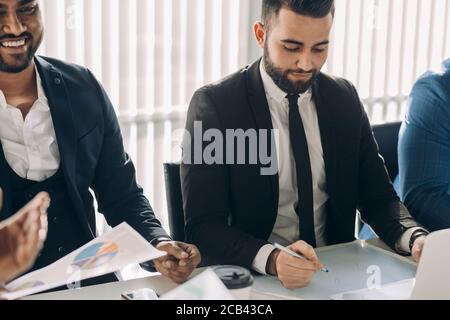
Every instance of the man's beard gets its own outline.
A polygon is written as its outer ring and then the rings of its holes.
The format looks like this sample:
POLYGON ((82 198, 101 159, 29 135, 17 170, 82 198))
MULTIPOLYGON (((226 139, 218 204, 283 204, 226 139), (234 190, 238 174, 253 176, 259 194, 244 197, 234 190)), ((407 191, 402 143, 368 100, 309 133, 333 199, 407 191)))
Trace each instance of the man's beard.
POLYGON ((277 67, 271 59, 270 56, 269 51, 266 44, 264 51, 263 61, 265 69, 268 74, 272 79, 277 86, 283 91, 288 94, 303 94, 309 90, 312 86, 316 79, 318 74, 318 70, 314 70, 311 72, 306 72, 303 70, 283 70, 277 67), (289 74, 294 72, 297 73, 311 73, 311 78, 306 81, 298 81, 296 82, 292 81, 288 78, 289 74))
POLYGON ((19 64, 10 64, 5 61, 0 54, 0 72, 9 73, 19 73, 23 71, 28 67, 29 67, 42 41, 42 36, 39 37, 38 41, 34 47, 33 44, 33 38, 31 34, 27 33, 20 36, 27 36, 28 45, 27 52, 23 54, 13 55, 13 59, 19 64))

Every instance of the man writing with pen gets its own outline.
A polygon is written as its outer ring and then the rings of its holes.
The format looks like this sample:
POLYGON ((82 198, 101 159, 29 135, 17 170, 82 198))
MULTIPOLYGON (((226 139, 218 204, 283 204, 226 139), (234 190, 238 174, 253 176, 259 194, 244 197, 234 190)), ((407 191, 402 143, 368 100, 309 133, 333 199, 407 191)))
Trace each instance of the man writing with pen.
MULTIPOLYGON (((355 241, 355 217, 358 210, 363 220, 370 225, 382 240, 399 253, 407 255, 411 254, 419 261, 427 231, 414 220, 396 195, 377 147, 367 115, 355 89, 348 81, 326 75, 320 71, 327 59, 335 8, 333 0, 262 0, 262 21, 254 24, 254 33, 259 46, 265 51, 262 59, 217 83, 198 90, 192 99, 188 113, 187 132, 183 146, 182 180, 187 240, 199 247, 206 264, 236 264, 261 273, 276 276, 286 288, 295 289, 309 285, 318 271, 324 268, 315 252, 314 248, 355 241), (236 152, 231 155, 228 148, 219 149, 228 163, 191 163, 196 154, 195 139, 200 123, 203 130, 216 130, 225 138, 228 132, 247 132, 251 138, 251 131, 277 132, 274 146, 269 142, 265 150, 271 150, 277 169, 273 175, 262 174, 267 165, 261 158, 257 163, 231 163, 236 152), (279 243, 305 258, 300 259, 272 244, 279 243)), ((245 142, 245 159, 252 158, 252 152, 271 139, 259 134, 245 142)), ((201 151, 207 153, 212 146, 205 141, 201 151)))

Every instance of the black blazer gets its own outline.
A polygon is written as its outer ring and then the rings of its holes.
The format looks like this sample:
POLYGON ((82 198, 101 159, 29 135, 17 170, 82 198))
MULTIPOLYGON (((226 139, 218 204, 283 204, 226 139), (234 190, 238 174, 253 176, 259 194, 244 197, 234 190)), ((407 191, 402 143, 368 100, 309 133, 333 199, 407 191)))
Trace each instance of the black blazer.
MULTIPOLYGON (((329 201, 327 205, 327 238, 329 245, 355 241, 355 220, 357 209, 361 212, 362 217, 389 246, 394 247, 396 242, 407 229, 417 226, 395 193, 377 146, 366 114, 355 89, 348 81, 330 77, 321 73, 313 87, 313 96, 317 109, 325 160, 329 201)), ((187 240, 198 245, 208 263, 235 264, 250 268, 255 257, 262 246, 266 245, 276 222, 279 197, 279 175, 265 176, 260 174, 261 164, 255 165, 192 165, 182 164, 181 170, 187 240)), ((195 93, 188 112, 187 129, 191 137, 190 143, 194 145, 194 121, 202 121, 203 130, 214 128, 224 133, 226 129, 274 129, 259 69, 259 61, 216 84, 204 87, 195 93)))
MULTIPOLYGON (((84 234, 79 239, 93 239, 96 235, 95 211, 91 194, 88 189, 92 188, 95 193, 100 212, 105 216, 108 224, 114 227, 125 221, 149 241, 168 236, 157 219, 141 187, 137 185, 134 165, 124 150, 122 136, 114 109, 105 91, 88 69, 45 57, 36 57, 35 61, 48 100, 57 139, 66 186, 78 218, 82 225, 84 234)), ((9 179, 6 165, 3 161, 0 165, 0 185, 4 192, 4 211, 11 207, 9 179)))

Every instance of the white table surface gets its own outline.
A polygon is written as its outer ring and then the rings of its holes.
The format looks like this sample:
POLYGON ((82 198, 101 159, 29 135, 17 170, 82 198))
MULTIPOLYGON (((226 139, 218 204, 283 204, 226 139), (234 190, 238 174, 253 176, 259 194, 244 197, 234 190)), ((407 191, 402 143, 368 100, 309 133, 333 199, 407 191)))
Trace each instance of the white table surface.
MULTIPOLYGON (((69 290, 37 295, 25 298, 25 300, 124 300, 121 296, 122 293, 144 288, 150 288, 154 290, 160 295, 162 295, 177 287, 177 285, 170 280, 156 273, 154 276, 134 280, 118 282, 94 286, 73 290, 69 290)), ((253 291, 251 295, 251 300, 282 300, 290 297, 280 296, 253 291)), ((369 243, 383 249, 391 251, 384 243, 379 240, 372 240, 367 242, 369 243)), ((193 276, 194 276, 202 271, 202 268, 194 272, 193 276)))

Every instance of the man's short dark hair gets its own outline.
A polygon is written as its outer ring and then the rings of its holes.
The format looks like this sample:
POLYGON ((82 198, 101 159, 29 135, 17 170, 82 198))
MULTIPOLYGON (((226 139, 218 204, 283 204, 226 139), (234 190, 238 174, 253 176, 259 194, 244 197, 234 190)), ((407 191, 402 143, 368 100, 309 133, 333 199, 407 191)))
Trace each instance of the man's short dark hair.
POLYGON ((300 15, 315 18, 322 18, 326 16, 331 12, 334 17, 335 7, 334 0, 263 0, 262 5, 262 22, 268 26, 271 19, 277 16, 282 8, 286 8, 300 15))

